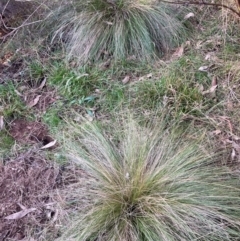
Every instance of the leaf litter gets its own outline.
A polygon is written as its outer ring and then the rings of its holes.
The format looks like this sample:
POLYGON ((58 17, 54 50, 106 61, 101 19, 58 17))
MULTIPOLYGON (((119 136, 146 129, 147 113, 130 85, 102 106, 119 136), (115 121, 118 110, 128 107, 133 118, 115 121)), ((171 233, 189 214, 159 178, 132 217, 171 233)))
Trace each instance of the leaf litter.
POLYGON ((42 234, 48 240, 54 240, 58 237, 61 226, 63 222, 67 222, 68 213, 73 213, 84 206, 79 202, 77 193, 75 191, 84 187, 83 182, 89 180, 88 175, 79 167, 74 166, 70 164, 58 165, 47 160, 44 155, 33 149, 29 150, 13 158, 4 160, 0 165, 0 241, 35 240, 41 240, 42 234), (72 190, 71 195, 69 195, 69 190, 72 190))
POLYGON ((33 108, 41 112, 45 112, 58 98, 56 95, 56 90, 47 86, 46 82, 48 81, 45 77, 40 84, 39 86, 32 86, 26 83, 20 87, 17 91, 19 92, 19 96, 21 96, 26 104, 28 108, 33 108))
MULTIPOLYGON (((56 201, 55 200, 53 193, 55 189, 61 185, 59 177, 59 169, 46 160, 39 154, 29 151, 14 159, 6 160, 5 163, 0 166, 0 240, 9 240, 7 239, 19 240, 26 236, 30 229, 35 229, 42 230, 49 222, 46 216, 46 204, 56 201)), ((57 209, 58 208, 55 204, 53 208, 57 209)), ((53 224, 53 231, 55 228, 53 224)))

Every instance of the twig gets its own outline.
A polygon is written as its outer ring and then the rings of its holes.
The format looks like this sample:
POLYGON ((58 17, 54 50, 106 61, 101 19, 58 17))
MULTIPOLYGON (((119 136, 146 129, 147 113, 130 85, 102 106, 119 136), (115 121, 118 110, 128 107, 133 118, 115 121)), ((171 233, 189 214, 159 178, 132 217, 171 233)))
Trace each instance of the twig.
POLYGON ((170 1, 160 0, 160 2, 162 2, 172 4, 189 5, 201 5, 212 6, 225 8, 231 11, 240 17, 240 11, 235 10, 235 9, 224 4, 218 3, 210 3, 203 1, 170 1))

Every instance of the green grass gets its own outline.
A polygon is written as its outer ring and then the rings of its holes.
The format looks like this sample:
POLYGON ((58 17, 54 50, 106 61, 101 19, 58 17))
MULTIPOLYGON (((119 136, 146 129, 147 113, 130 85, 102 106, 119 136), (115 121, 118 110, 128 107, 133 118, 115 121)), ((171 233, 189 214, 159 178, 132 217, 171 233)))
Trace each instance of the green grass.
POLYGON ((199 85, 202 85, 205 91, 211 87, 211 79, 207 73, 200 72, 198 68, 204 64, 204 60, 190 52, 176 61, 174 61, 166 67, 165 65, 158 67, 151 65, 143 67, 142 64, 134 65, 125 62, 123 67, 116 65, 111 66, 107 69, 102 70, 96 67, 88 67, 75 69, 73 70, 66 66, 57 64, 53 66, 53 70, 49 72, 48 83, 57 88, 59 93, 66 100, 65 104, 74 108, 82 107, 87 110, 92 108, 96 108, 102 112, 106 113, 118 111, 124 108, 128 108, 154 111, 165 105, 172 109, 176 116, 180 115, 184 113, 198 114, 209 109, 216 104, 214 100, 202 94, 199 85), (130 82, 126 84, 121 83, 125 76, 130 76, 130 82), (149 73, 152 77, 146 77, 149 73))
POLYGON ((3 130, 1 130, 0 133, 0 158, 9 157, 11 155, 11 151, 10 151, 12 147, 14 144, 14 139, 9 135, 7 131, 3 130))
POLYGON ((62 121, 61 119, 61 115, 60 111, 61 107, 55 107, 55 106, 51 108, 46 111, 42 116, 42 118, 45 124, 46 123, 50 128, 51 129, 53 129, 59 126, 62 121))
POLYGON ((220 241, 235 240, 239 239, 240 223, 240 212, 239 181, 237 176, 233 175, 229 169, 216 163, 218 159, 217 155, 207 154, 202 151, 201 143, 188 142, 186 133, 180 134, 177 126, 171 125, 167 130, 162 120, 158 120, 153 128, 140 126, 130 119, 120 120, 118 126, 112 125, 112 129, 122 133, 118 142, 110 141, 109 135, 96 124, 87 122, 81 125, 72 125, 68 132, 63 136, 64 144, 68 158, 77 163, 92 176, 91 187, 83 188, 82 193, 78 193, 80 201, 88 199, 93 201, 88 203, 87 207, 79 217, 74 219, 73 224, 62 237, 62 239, 73 238, 80 241, 95 240, 107 241, 112 240, 140 241, 171 240, 205 240, 220 241))
POLYGON ((4 85, 0 85, 0 114, 4 116, 6 118, 12 118, 13 116, 17 116, 22 115, 27 112, 27 109, 24 104, 20 97, 17 93, 17 87, 11 82, 7 83, 9 84, 4 85))
POLYGON ((56 10, 52 15, 50 19, 57 20, 58 25, 54 36, 62 36, 66 44, 66 51, 68 59, 74 58, 79 65, 99 61, 103 59, 123 60, 133 56, 139 61, 149 61, 161 56, 172 47, 177 45, 184 40, 187 34, 187 29, 182 18, 185 12, 184 8, 177 9, 170 4, 159 3, 151 1, 140 1, 136 0, 132 1, 124 0, 109 1, 97 0, 89 1, 72 1, 73 8, 64 6, 63 11, 56 10))
POLYGON ((45 74, 46 70, 43 65, 43 64, 40 63, 36 61, 31 61, 33 62, 29 63, 29 73, 32 79, 34 79, 38 80, 44 77, 44 72, 45 74))

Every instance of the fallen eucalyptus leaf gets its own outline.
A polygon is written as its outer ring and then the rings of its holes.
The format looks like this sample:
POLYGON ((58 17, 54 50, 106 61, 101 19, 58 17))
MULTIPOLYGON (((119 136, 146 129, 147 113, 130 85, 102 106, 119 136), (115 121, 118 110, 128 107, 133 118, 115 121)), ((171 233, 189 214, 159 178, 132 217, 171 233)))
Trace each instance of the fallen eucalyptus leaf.
POLYGON ((44 79, 38 88, 38 89, 42 90, 41 89, 45 86, 46 82, 47 79, 45 77, 44 79))
POLYGON ((28 208, 30 209, 25 209, 21 211, 10 215, 4 218, 5 219, 9 220, 13 220, 20 219, 27 215, 29 213, 38 210, 35 208, 28 208))
POLYGON ((41 149, 47 149, 55 145, 57 141, 58 140, 54 140, 52 141, 40 148, 41 149))
POLYGON ((211 86, 214 87, 212 86, 217 86, 217 77, 215 75, 212 79, 211 86))
POLYGON ((35 99, 29 102, 27 106, 30 108, 34 106, 38 103, 41 96, 42 95, 38 95, 35 99))
POLYGON ((122 81, 123 84, 127 84, 129 81, 130 80, 130 76, 129 75, 125 76, 125 77, 122 81))
POLYGON ((214 85, 216 86, 213 86, 208 90, 202 92, 203 95, 211 93, 214 93, 218 85, 214 85))
POLYGON ((207 71, 209 67, 210 66, 201 66, 198 70, 202 72, 207 72, 207 71))
POLYGON ((234 148, 233 147, 231 154, 231 160, 234 160, 236 156, 236 153, 234 148))
POLYGON ((182 47, 177 48, 175 52, 174 52, 172 56, 172 60, 175 60, 179 58, 183 55, 184 51, 184 46, 180 46, 182 47))
POLYGON ((190 18, 195 16, 194 13, 191 12, 187 14, 184 18, 186 20, 190 18))

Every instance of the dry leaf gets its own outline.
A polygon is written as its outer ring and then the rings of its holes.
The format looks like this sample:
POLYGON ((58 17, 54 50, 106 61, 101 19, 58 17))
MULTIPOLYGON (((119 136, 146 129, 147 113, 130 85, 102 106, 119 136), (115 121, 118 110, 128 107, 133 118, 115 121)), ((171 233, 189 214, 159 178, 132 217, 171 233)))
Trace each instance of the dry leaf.
POLYGON ((55 145, 57 141, 58 140, 55 140, 50 142, 46 145, 45 145, 39 149, 47 149, 55 145))
POLYGON ((206 54, 205 59, 206 60, 211 60, 212 53, 210 52, 206 54))
POLYGON ((45 77, 41 84, 41 85, 37 88, 41 90, 44 86, 45 86, 46 82, 47 79, 45 77))
POLYGON ((210 66, 201 66, 198 70, 203 72, 207 72, 207 71, 209 67, 210 66))
POLYGON ((240 145, 233 141, 232 143, 232 147, 238 152, 239 155, 240 153, 240 145))
POLYGON ((148 79, 152 78, 153 74, 151 73, 148 74, 144 76, 139 77, 138 80, 138 81, 142 81, 146 79, 146 78, 150 78, 148 79))
POLYGON ((184 47, 182 46, 178 48, 177 48, 175 52, 174 52, 172 56, 172 60, 178 59, 179 58, 183 55, 184 51, 184 47))
POLYGON ((208 90, 202 92, 203 95, 211 93, 214 93, 217 87, 217 85, 216 85, 214 86, 213 86, 208 90))
POLYGON ((232 149, 231 158, 233 161, 235 159, 236 155, 236 153, 234 149, 232 149))
POLYGON ((28 208, 30 209, 25 209, 21 211, 10 215, 4 218, 8 220, 13 220, 20 219, 27 215, 27 214, 36 210, 38 209, 34 208, 28 208))
POLYGON ((34 106, 38 103, 41 96, 42 95, 38 95, 36 98, 28 103, 27 106, 30 108, 34 106))
POLYGON ((1 131, 4 127, 4 121, 3 116, 0 116, 0 129, 1 131))
POLYGON ((215 75, 212 79, 211 86, 214 87, 212 86, 217 86, 217 77, 215 75))
POLYGON ((220 62, 218 63, 222 62, 222 60, 218 58, 214 52, 210 52, 206 54, 205 59, 206 60, 214 62, 220 62))
POLYGON ((113 25, 113 22, 106 21, 104 22, 108 25, 113 25))
POLYGON ((216 85, 212 86, 209 90, 209 94, 210 93, 216 92, 215 91, 218 85, 216 85))
POLYGON ((191 12, 187 14, 184 18, 186 20, 190 18, 195 16, 194 13, 191 12))
POLYGON ((130 76, 129 75, 125 76, 125 77, 122 81, 123 84, 127 84, 129 81, 130 80, 130 76))

